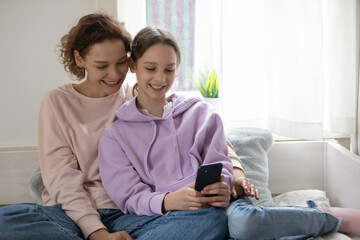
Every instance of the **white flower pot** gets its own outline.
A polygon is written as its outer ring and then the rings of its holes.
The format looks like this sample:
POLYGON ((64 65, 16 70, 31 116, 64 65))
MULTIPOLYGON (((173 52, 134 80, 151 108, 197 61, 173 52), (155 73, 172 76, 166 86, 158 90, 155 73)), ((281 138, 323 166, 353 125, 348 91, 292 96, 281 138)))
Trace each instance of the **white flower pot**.
POLYGON ((220 102, 219 98, 208 98, 204 97, 203 100, 212 106, 215 111, 219 113, 220 104, 219 100, 220 102))

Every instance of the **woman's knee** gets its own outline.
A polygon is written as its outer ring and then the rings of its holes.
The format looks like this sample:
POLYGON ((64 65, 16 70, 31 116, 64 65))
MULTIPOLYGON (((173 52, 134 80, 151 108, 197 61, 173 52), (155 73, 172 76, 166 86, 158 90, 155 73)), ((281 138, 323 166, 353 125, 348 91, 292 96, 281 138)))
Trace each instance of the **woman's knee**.
POLYGON ((37 211, 38 207, 36 204, 16 204, 12 205, 9 205, 1 207, 0 208, 0 226, 4 228, 6 228, 5 226, 8 224, 12 224, 17 222, 22 216, 26 216, 27 214, 32 213, 37 211))
POLYGON ((19 204, 15 205, 11 205, 0 208, 0 239, 59 239, 57 240, 66 239, 83 239, 81 231, 76 225, 65 213, 61 208, 62 207, 56 205, 51 207, 46 207, 34 204, 19 204))
POLYGON ((226 213, 227 214, 228 222, 229 234, 231 238, 244 240, 251 239, 251 240, 258 239, 262 233, 259 231, 262 224, 266 225, 264 221, 266 221, 265 213, 264 209, 260 207, 256 207, 252 205, 244 206, 238 206, 229 206, 226 213))

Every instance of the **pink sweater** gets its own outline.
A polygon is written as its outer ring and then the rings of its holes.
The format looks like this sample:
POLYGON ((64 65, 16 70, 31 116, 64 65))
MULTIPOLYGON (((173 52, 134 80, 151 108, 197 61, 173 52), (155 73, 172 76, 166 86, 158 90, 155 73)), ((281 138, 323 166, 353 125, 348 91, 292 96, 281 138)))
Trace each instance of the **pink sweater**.
MULTIPOLYGON (((97 152, 99 139, 104 129, 114 120, 115 112, 125 101, 132 98, 131 92, 132 88, 125 84, 118 93, 102 98, 90 98, 82 95, 75 90, 70 83, 50 91, 44 96, 41 104, 39 120, 39 159, 45 188, 42 194, 43 205, 50 206, 60 203, 67 214, 81 229, 86 239, 92 232, 105 227, 101 221, 97 209, 114 209, 118 208, 111 200, 102 185, 98 167, 97 152)), ((234 152, 229 148, 229 157, 235 166, 241 167, 239 160, 234 152)))
POLYGON ((131 87, 124 85, 118 93, 102 98, 90 98, 80 94, 73 88, 71 84, 67 84, 56 89, 49 91, 43 98, 40 110, 39 123, 39 160, 45 188, 42 194, 43 205, 50 206, 60 203, 67 214, 82 230, 85 238, 94 231, 101 228, 105 228, 100 219, 97 209, 103 208, 112 209, 117 208, 107 194, 102 185, 98 169, 97 156, 98 141, 104 129, 114 120, 115 112, 125 101, 131 98, 131 87))

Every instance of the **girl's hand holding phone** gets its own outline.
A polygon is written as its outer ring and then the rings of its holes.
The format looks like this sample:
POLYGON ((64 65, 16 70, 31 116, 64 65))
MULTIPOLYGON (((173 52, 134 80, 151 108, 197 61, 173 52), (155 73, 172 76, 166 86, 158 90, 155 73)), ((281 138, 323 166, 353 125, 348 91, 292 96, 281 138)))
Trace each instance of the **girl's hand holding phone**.
POLYGON ((207 202, 210 206, 217 207, 227 207, 229 204, 231 196, 231 191, 229 187, 226 183, 222 182, 224 181, 224 175, 221 175, 221 181, 207 186, 201 191, 201 194, 206 195, 215 195, 206 197, 207 202))
POLYGON ((175 210, 196 210, 206 208, 210 207, 208 206, 206 199, 208 198, 203 195, 203 194, 199 192, 194 189, 195 183, 193 182, 174 192, 168 193, 165 197, 163 203, 163 211, 164 213, 168 211, 175 210))
POLYGON ((176 210, 196 210, 211 207, 209 206, 218 207, 226 207, 229 205, 231 193, 229 186, 223 182, 224 178, 224 175, 221 175, 221 181, 206 186, 200 193, 194 189, 195 183, 189 184, 178 190, 174 192, 168 193, 165 197, 163 203, 163 212, 165 213, 169 211, 176 210), (205 196, 207 195, 215 195, 213 196, 205 196))

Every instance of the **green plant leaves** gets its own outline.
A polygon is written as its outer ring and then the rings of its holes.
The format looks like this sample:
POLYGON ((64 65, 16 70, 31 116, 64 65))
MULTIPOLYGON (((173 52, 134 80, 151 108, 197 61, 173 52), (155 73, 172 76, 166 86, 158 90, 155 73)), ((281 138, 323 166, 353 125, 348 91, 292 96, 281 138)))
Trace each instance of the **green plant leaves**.
POLYGON ((210 98, 218 98, 219 90, 219 79, 216 71, 215 69, 211 71, 210 71, 206 74, 202 73, 197 79, 194 75, 193 78, 197 86, 203 97, 210 98))

